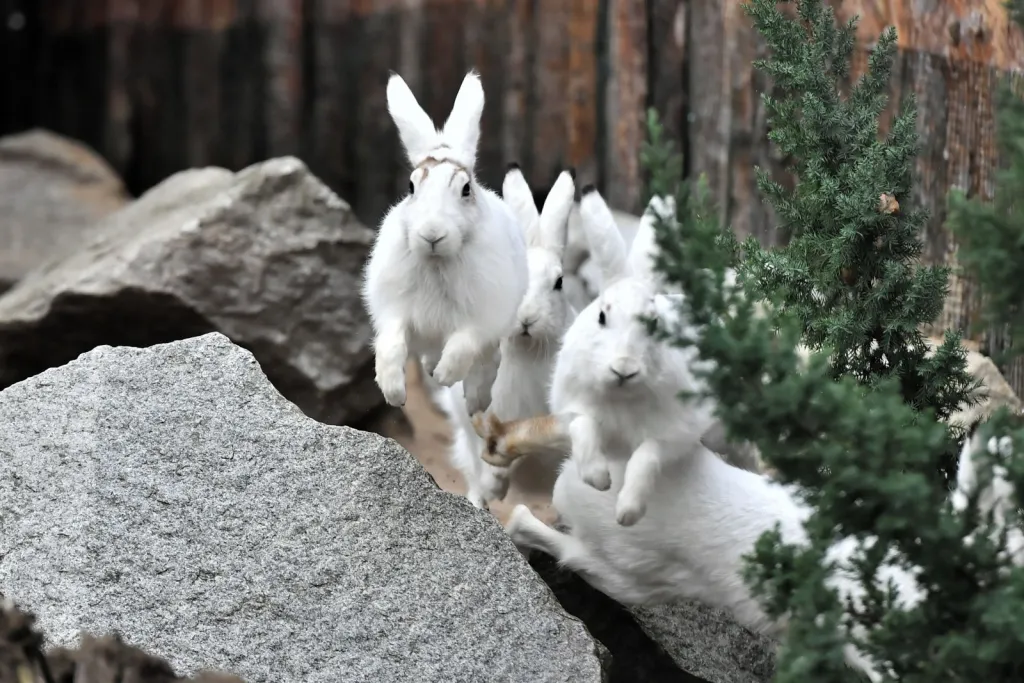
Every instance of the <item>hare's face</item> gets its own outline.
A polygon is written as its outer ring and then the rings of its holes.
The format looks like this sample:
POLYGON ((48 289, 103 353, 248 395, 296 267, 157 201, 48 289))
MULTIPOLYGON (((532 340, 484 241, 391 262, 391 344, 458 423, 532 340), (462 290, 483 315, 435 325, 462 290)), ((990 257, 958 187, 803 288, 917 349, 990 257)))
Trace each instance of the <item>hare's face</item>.
POLYGON ((626 396, 650 391, 651 387, 662 382, 661 371, 668 361, 669 347, 649 334, 640 317, 658 314, 654 290, 646 284, 630 278, 615 283, 609 287, 579 315, 566 335, 563 351, 571 360, 574 367, 573 374, 595 393, 626 396))
POLYGON ((405 213, 409 248, 414 253, 427 258, 449 258, 458 254, 481 217, 478 202, 479 189, 467 169, 450 161, 442 161, 434 163, 425 163, 414 169, 410 177, 410 190, 405 213))
POLYGON ((568 314, 568 304, 562 288, 563 271, 561 261, 550 249, 535 247, 528 250, 529 285, 525 296, 518 309, 517 318, 517 326, 512 337, 522 343, 552 342, 560 339, 565 330, 568 314))

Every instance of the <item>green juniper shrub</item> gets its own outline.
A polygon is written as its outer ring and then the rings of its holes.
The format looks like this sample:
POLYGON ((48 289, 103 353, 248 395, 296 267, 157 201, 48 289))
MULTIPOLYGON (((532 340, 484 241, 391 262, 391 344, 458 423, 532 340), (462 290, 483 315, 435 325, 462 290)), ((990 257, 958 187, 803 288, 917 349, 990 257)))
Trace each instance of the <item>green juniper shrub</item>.
MULTIPOLYGON (((794 486, 812 512, 806 524, 807 546, 785 545, 775 531, 763 535, 750 555, 747 578, 769 615, 788 618, 789 630, 778 655, 776 683, 835 683, 858 680, 858 675, 845 666, 842 650, 849 627, 860 623, 869 635, 854 642, 884 668, 891 667, 898 680, 910 683, 950 683, 969 679, 1003 682, 1024 680, 1024 569, 1008 567, 996 556, 1005 541, 964 545, 961 540, 980 524, 983 541, 989 534, 984 518, 953 512, 946 488, 935 486, 931 470, 948 445, 948 431, 930 408, 918 410, 906 403, 898 379, 890 377, 869 385, 850 376, 834 377, 827 346, 802 364, 796 350, 803 329, 798 319, 782 312, 755 313, 755 302, 725 285, 725 270, 733 259, 727 231, 720 227, 701 187, 683 184, 675 191, 676 222, 657 222, 658 270, 686 294, 680 303, 684 316, 701 325, 701 333, 693 337, 652 324, 655 333, 680 345, 696 345, 703 360, 713 361, 704 375, 728 434, 753 441, 784 483, 794 486), (827 584, 826 553, 838 538, 877 539, 856 565, 867 594, 859 608, 843 604, 827 584), (908 611, 895 608, 895 595, 874 578, 890 550, 900 563, 917 571, 921 585, 928 587, 921 601, 908 611)), ((1019 458, 1005 463, 1015 485, 1024 486, 1024 461, 1019 458)), ((985 431, 999 428, 998 422, 984 426, 985 431)), ((1024 441, 1024 428, 1012 438, 1024 441)))
MULTIPOLYGON (((754 441, 783 484, 791 485, 810 510, 805 546, 787 545, 775 531, 763 535, 748 558, 747 579, 770 616, 787 618, 789 629, 777 659, 776 683, 840 683, 860 678, 844 664, 842 646, 850 638, 878 664, 886 679, 912 683, 1024 681, 1024 568, 1011 566, 1003 555, 1007 537, 994 531, 992 516, 978 514, 975 497, 965 512, 954 511, 947 487, 936 485, 935 469, 950 469, 951 432, 941 420, 965 402, 972 387, 957 338, 953 334, 931 359, 926 358, 917 326, 936 318, 946 287, 944 269, 915 266, 923 214, 905 209, 889 214, 879 210, 879 194, 907 197, 915 144, 913 107, 905 107, 885 141, 877 141, 877 119, 884 106, 883 86, 892 62, 895 34, 886 31, 871 58, 869 71, 846 100, 839 97, 836 82, 844 76, 853 42, 853 23, 836 29, 831 11, 814 0, 799 1, 795 20, 778 11, 774 0, 753 0, 747 8, 774 53, 762 66, 774 76, 781 95, 768 103, 775 122, 772 137, 793 158, 796 188, 788 193, 762 175, 760 183, 793 236, 788 247, 767 253, 749 242, 738 255, 730 232, 720 224, 703 184, 679 182, 678 156, 645 148, 643 158, 653 189, 675 197, 676 220, 656 220, 657 267, 668 283, 682 289, 681 312, 701 330, 691 337, 651 322, 652 332, 681 346, 695 345, 708 366, 702 370, 729 436, 754 441), (827 583, 826 553, 838 538, 874 539, 854 564, 866 594, 861 605, 843 604, 827 583), (916 573, 922 593, 911 608, 897 608, 895 590, 876 579, 884 559, 916 573), (726 268, 736 266, 739 289, 726 286, 726 268), (802 363, 795 346, 803 339, 814 352, 802 363), (757 296, 776 304, 757 312, 757 296), (864 637, 848 634, 853 625, 863 626, 864 637)), ((1003 412, 981 427, 982 440, 1008 434, 1013 444, 1024 441, 1020 420, 1003 412)), ((995 454, 1016 492, 1024 485, 1024 458, 1002 452, 995 454)), ((981 485, 991 479, 990 455, 976 457, 981 485)), ((648 146, 666 146, 652 113, 648 146)), ((1019 525, 1019 498, 1015 493, 1007 528, 1019 525)))
MULTIPOLYGON (((917 410, 931 409, 944 419, 970 400, 974 383, 966 371, 965 356, 957 335, 948 332, 943 345, 930 358, 920 328, 939 317, 948 288, 948 268, 917 264, 923 250, 921 235, 928 213, 909 205, 913 166, 918 147, 914 100, 905 102, 885 138, 879 140, 879 121, 888 101, 888 87, 896 50, 896 32, 892 27, 882 34, 869 58, 867 70, 844 98, 841 85, 848 81, 855 40, 855 20, 837 27, 833 11, 819 0, 799 0, 794 18, 781 11, 774 0, 753 0, 743 6, 770 49, 771 56, 754 64, 773 80, 774 96, 763 95, 772 141, 788 160, 796 185, 789 191, 759 168, 756 182, 789 239, 787 246, 766 251, 750 238, 744 245, 746 256, 742 265, 752 288, 796 317, 802 325, 803 342, 812 350, 830 347, 832 377, 851 376, 868 385, 893 377, 899 382, 904 400, 917 410)), ((936 464, 947 482, 952 473, 961 434, 953 429, 945 458, 936 464)))

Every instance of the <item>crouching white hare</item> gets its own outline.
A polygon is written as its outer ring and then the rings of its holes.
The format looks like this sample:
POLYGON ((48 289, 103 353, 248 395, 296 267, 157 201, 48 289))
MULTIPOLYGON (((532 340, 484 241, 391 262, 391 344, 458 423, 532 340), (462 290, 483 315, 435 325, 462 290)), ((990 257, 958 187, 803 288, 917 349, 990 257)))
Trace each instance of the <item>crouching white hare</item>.
POLYGON ((629 254, 609 207, 591 185, 582 190, 580 217, 593 256, 601 271, 602 283, 599 297, 585 308, 568 329, 555 363, 549 401, 553 413, 564 417, 571 440, 572 454, 584 483, 603 492, 612 485, 611 463, 622 464, 615 516, 620 525, 634 525, 642 516, 665 460, 681 456, 670 444, 697 442, 712 423, 712 407, 708 402, 680 401, 677 394, 683 389, 696 390, 699 384, 691 371, 694 349, 680 349, 654 339, 647 331, 640 315, 674 316, 673 299, 661 293, 662 283, 651 266, 654 220, 650 212, 667 210, 666 204, 655 198, 640 225, 629 254))
MULTIPOLYGON (((806 540, 803 524, 809 512, 788 489, 764 476, 734 467, 699 444, 671 444, 681 457, 665 458, 647 502, 647 514, 634 526, 626 529, 615 521, 614 496, 582 483, 574 452, 565 462, 554 487, 553 504, 569 534, 544 525, 525 505, 515 506, 506 528, 516 546, 543 551, 617 601, 629 605, 647 605, 692 599, 730 612, 739 624, 776 639, 783 634, 787 624, 768 619, 742 578, 743 556, 750 553, 759 537, 779 522, 784 541, 797 544, 806 540)), ((568 447, 571 440, 566 420, 554 415, 517 421, 484 423, 482 431, 489 448, 501 457, 511 451, 519 455, 568 447)), ((826 558, 836 568, 828 584, 843 598, 851 598, 857 606, 865 595, 850 561, 873 541, 859 542, 850 536, 834 545, 826 558)), ((876 580, 883 589, 891 579, 898 590, 898 604, 907 609, 915 605, 923 594, 914 575, 893 562, 882 567, 876 580)), ((875 664, 851 643, 843 649, 847 663, 876 682, 882 679, 875 664)), ((623 488, 625 464, 613 460, 611 494, 623 488)), ((852 632, 862 638, 864 630, 857 625, 852 632)))
POLYGON ((437 130, 400 75, 392 73, 387 88, 388 108, 413 169, 409 183, 409 194, 389 210, 383 219, 366 270, 363 295, 375 331, 376 381, 389 405, 402 406, 406 401, 405 366, 409 357, 420 356, 426 372, 443 387, 464 380, 468 409, 473 413, 487 408, 497 369, 498 342, 514 328, 517 310, 526 290, 528 281, 525 238, 512 210, 496 193, 478 183, 473 174, 485 96, 477 73, 467 73, 443 130, 437 130))
MULTIPOLYGON (((548 388, 555 357, 564 332, 575 315, 563 292, 563 261, 569 215, 573 205, 575 192, 574 171, 566 170, 559 175, 545 201, 542 211, 538 213, 532 193, 518 166, 514 164, 508 168, 503 185, 503 198, 512 208, 526 234, 529 277, 528 290, 519 307, 514 331, 501 341, 499 370, 493 386, 490 413, 504 420, 518 419, 548 413, 548 388)), ((477 436, 464 403, 462 388, 457 384, 439 394, 440 402, 452 423, 453 440, 450 458, 467 482, 467 497, 476 507, 486 507, 486 500, 504 499, 512 474, 509 467, 494 467, 481 459, 486 444, 477 436)), ((534 486, 551 486, 557 466, 546 467, 546 482, 528 482, 534 486)))
MULTIPOLYGON (((651 338, 635 316, 653 312, 664 318, 679 315, 670 298, 652 292, 651 279, 641 274, 647 258, 634 251, 627 262, 616 249, 604 249, 612 239, 610 212, 596 193, 586 192, 580 206, 587 231, 605 235, 592 249, 608 275, 600 298, 581 313, 567 334, 555 368, 551 397, 553 415, 514 421, 476 420, 474 424, 487 445, 489 462, 560 449, 571 452, 556 481, 552 501, 569 534, 546 526, 523 505, 514 508, 507 529, 517 546, 545 551, 617 601, 627 604, 654 604, 689 598, 730 611, 739 624, 776 638, 786 625, 769 620, 742 580, 743 558, 760 536, 778 522, 788 543, 806 540, 803 524, 809 513, 791 491, 759 474, 733 467, 702 445, 700 440, 712 420, 710 404, 688 405, 675 396, 682 389, 697 389, 694 371, 696 352, 679 350, 651 338), (633 276, 620 275, 629 267, 633 276)), ((837 564, 830 585, 856 602, 863 594, 862 586, 849 574, 849 561, 864 546, 851 537, 836 544, 827 558, 837 564)), ((895 581, 904 606, 916 602, 921 592, 913 575, 892 563, 880 571, 880 582, 895 581)), ((873 663, 851 644, 845 650, 847 662, 876 681, 881 679, 873 663)), ((636 239, 648 251, 654 240, 639 232, 636 239)))

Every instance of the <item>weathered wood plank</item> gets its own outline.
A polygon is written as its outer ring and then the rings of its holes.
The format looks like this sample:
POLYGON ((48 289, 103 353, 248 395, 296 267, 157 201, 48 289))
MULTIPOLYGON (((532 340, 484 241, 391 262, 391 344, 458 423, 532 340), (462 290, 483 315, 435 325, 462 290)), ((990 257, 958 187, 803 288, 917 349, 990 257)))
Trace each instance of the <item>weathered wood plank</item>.
POLYGON ((550 184, 564 165, 566 156, 565 142, 568 138, 567 124, 569 120, 567 96, 569 81, 570 42, 566 33, 572 31, 570 24, 570 3, 566 0, 536 0, 533 34, 535 56, 533 66, 533 86, 535 90, 531 108, 534 121, 533 134, 530 140, 532 146, 531 165, 523 170, 533 184, 550 184), (550 144, 555 140, 563 140, 563 145, 550 144))
MULTIPOLYGON (((519 161, 541 195, 564 165, 577 167, 578 183, 597 182, 615 208, 639 210, 641 175, 637 159, 646 105, 654 104, 685 152, 690 173, 705 173, 724 216, 738 233, 755 235, 768 245, 783 241, 755 188, 752 166, 767 167, 782 181, 780 162, 766 140, 766 123, 758 92, 771 87, 749 64, 764 49, 738 4, 711 0, 113 0, 85 3, 74 0, 0 0, 0 8, 25 8, 36 32, 4 43, 9 63, 29 54, 31 79, 4 81, 17 96, 0 104, 1 131, 39 124, 87 142, 107 157, 136 193, 186 166, 212 163, 238 168, 276 154, 299 154, 372 225, 405 188, 408 173, 384 99, 388 69, 400 71, 435 121, 444 122, 466 69, 479 69, 487 95, 479 157, 480 179, 497 187, 508 161, 519 161)), ((954 186, 988 197, 996 161, 991 98, 1001 72, 1024 69, 1024 35, 1008 21, 1000 0, 847 0, 838 7, 841 18, 860 15, 858 70, 882 28, 893 23, 900 32, 900 54, 892 89, 894 103, 911 92, 918 98, 922 147, 913 202, 930 209, 926 256, 930 261, 956 264, 956 247, 944 229, 946 192, 954 186)), ((966 330, 978 314, 971 284, 956 278, 941 324, 966 330)))
POLYGON ((723 85, 729 79, 725 69, 725 36, 728 29, 718 0, 690 0, 686 50, 689 67, 688 82, 689 88, 688 99, 690 107, 686 124, 689 154, 688 167, 694 176, 705 174, 713 197, 726 220, 730 219, 726 197, 728 172, 727 167, 729 154, 727 138, 723 133, 731 127, 731 121, 723 110, 725 106, 723 85))
POLYGON ((0 100, 0 128, 11 131, 29 128, 36 123, 35 102, 35 80, 32 76, 37 71, 39 62, 40 34, 37 0, 0 0, 0 30, 4 31, 4 38, 0 43, 0 61, 8 67, 0 70, 0 90, 4 95, 0 100))
POLYGON ((692 3, 682 0, 650 0, 648 6, 651 42, 650 49, 651 60, 648 66, 649 101, 659 114, 666 133, 684 155, 684 163, 689 164, 687 151, 686 124, 689 106, 689 60, 687 35, 690 28, 690 10, 692 3))
POLYGON ((302 80, 303 0, 260 0, 257 4, 257 17, 265 33, 265 41, 262 57, 262 66, 266 74, 267 84, 264 106, 266 110, 267 142, 267 153, 271 156, 297 154, 300 146, 300 105, 303 94, 302 80))
POLYGON ((604 183, 603 193, 611 205, 622 210, 640 211, 641 181, 638 153, 639 147, 645 137, 644 116, 647 93, 647 20, 646 3, 642 0, 609 0, 609 71, 605 105, 607 126, 604 183))
POLYGON ((567 148, 564 157, 565 165, 574 167, 577 172, 577 185, 581 187, 589 183, 595 183, 598 177, 597 168, 596 147, 598 132, 597 110, 599 105, 598 98, 597 32, 600 19, 599 4, 593 0, 570 0, 568 24, 568 81, 566 94, 567 106, 566 110, 567 148))
POLYGON ((532 150, 527 142, 532 138, 532 113, 528 106, 532 80, 532 45, 533 3, 508 0, 505 11, 508 38, 506 68, 506 87, 501 101, 503 112, 502 147, 504 163, 516 162, 528 169, 532 163, 532 150))
POLYGON ((485 94, 485 106, 481 123, 481 133, 476 164, 477 179, 492 188, 500 188, 504 173, 504 141, 502 133, 505 123, 505 109, 502 95, 507 87, 508 77, 506 63, 510 39, 507 23, 508 8, 504 6, 477 0, 466 7, 464 58, 467 68, 476 68, 480 75, 485 94))

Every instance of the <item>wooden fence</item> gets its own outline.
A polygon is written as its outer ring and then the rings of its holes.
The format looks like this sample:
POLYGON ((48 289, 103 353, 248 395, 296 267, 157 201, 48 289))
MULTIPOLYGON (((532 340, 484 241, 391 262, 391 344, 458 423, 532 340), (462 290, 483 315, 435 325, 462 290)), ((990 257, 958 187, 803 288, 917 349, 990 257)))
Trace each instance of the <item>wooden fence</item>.
MULTIPOLYGON (((760 202, 754 183, 754 164, 779 172, 779 162, 766 140, 765 114, 757 94, 771 87, 750 64, 765 51, 736 0, 98 0, 0 0, 0 52, 7 66, 0 75, 0 134, 38 124, 84 140, 102 153, 137 193, 181 168, 211 164, 237 168, 273 155, 298 154, 372 226, 406 185, 406 171, 398 140, 386 111, 385 86, 389 69, 401 72, 433 118, 444 120, 467 68, 480 70, 487 97, 479 159, 482 180, 496 186, 508 161, 518 161, 540 191, 568 164, 577 168, 580 183, 595 181, 616 208, 637 211, 642 179, 637 158, 646 106, 657 106, 684 151, 689 173, 706 173, 726 219, 740 235, 753 234, 767 244, 778 242, 770 210, 760 202)), ((861 69, 868 49, 886 25, 898 27, 901 51, 893 82, 894 96, 917 95, 922 145, 914 201, 930 208, 927 258, 955 265, 956 245, 943 228, 946 192, 953 186, 987 197, 996 165, 992 99, 997 80, 1024 64, 1024 37, 1007 19, 1001 0, 847 0, 837 4, 841 17, 860 15, 861 69)), ((958 276, 939 326, 967 329, 977 316, 971 284, 958 276)), ((1020 392, 1024 376, 1012 382, 1020 392)))

